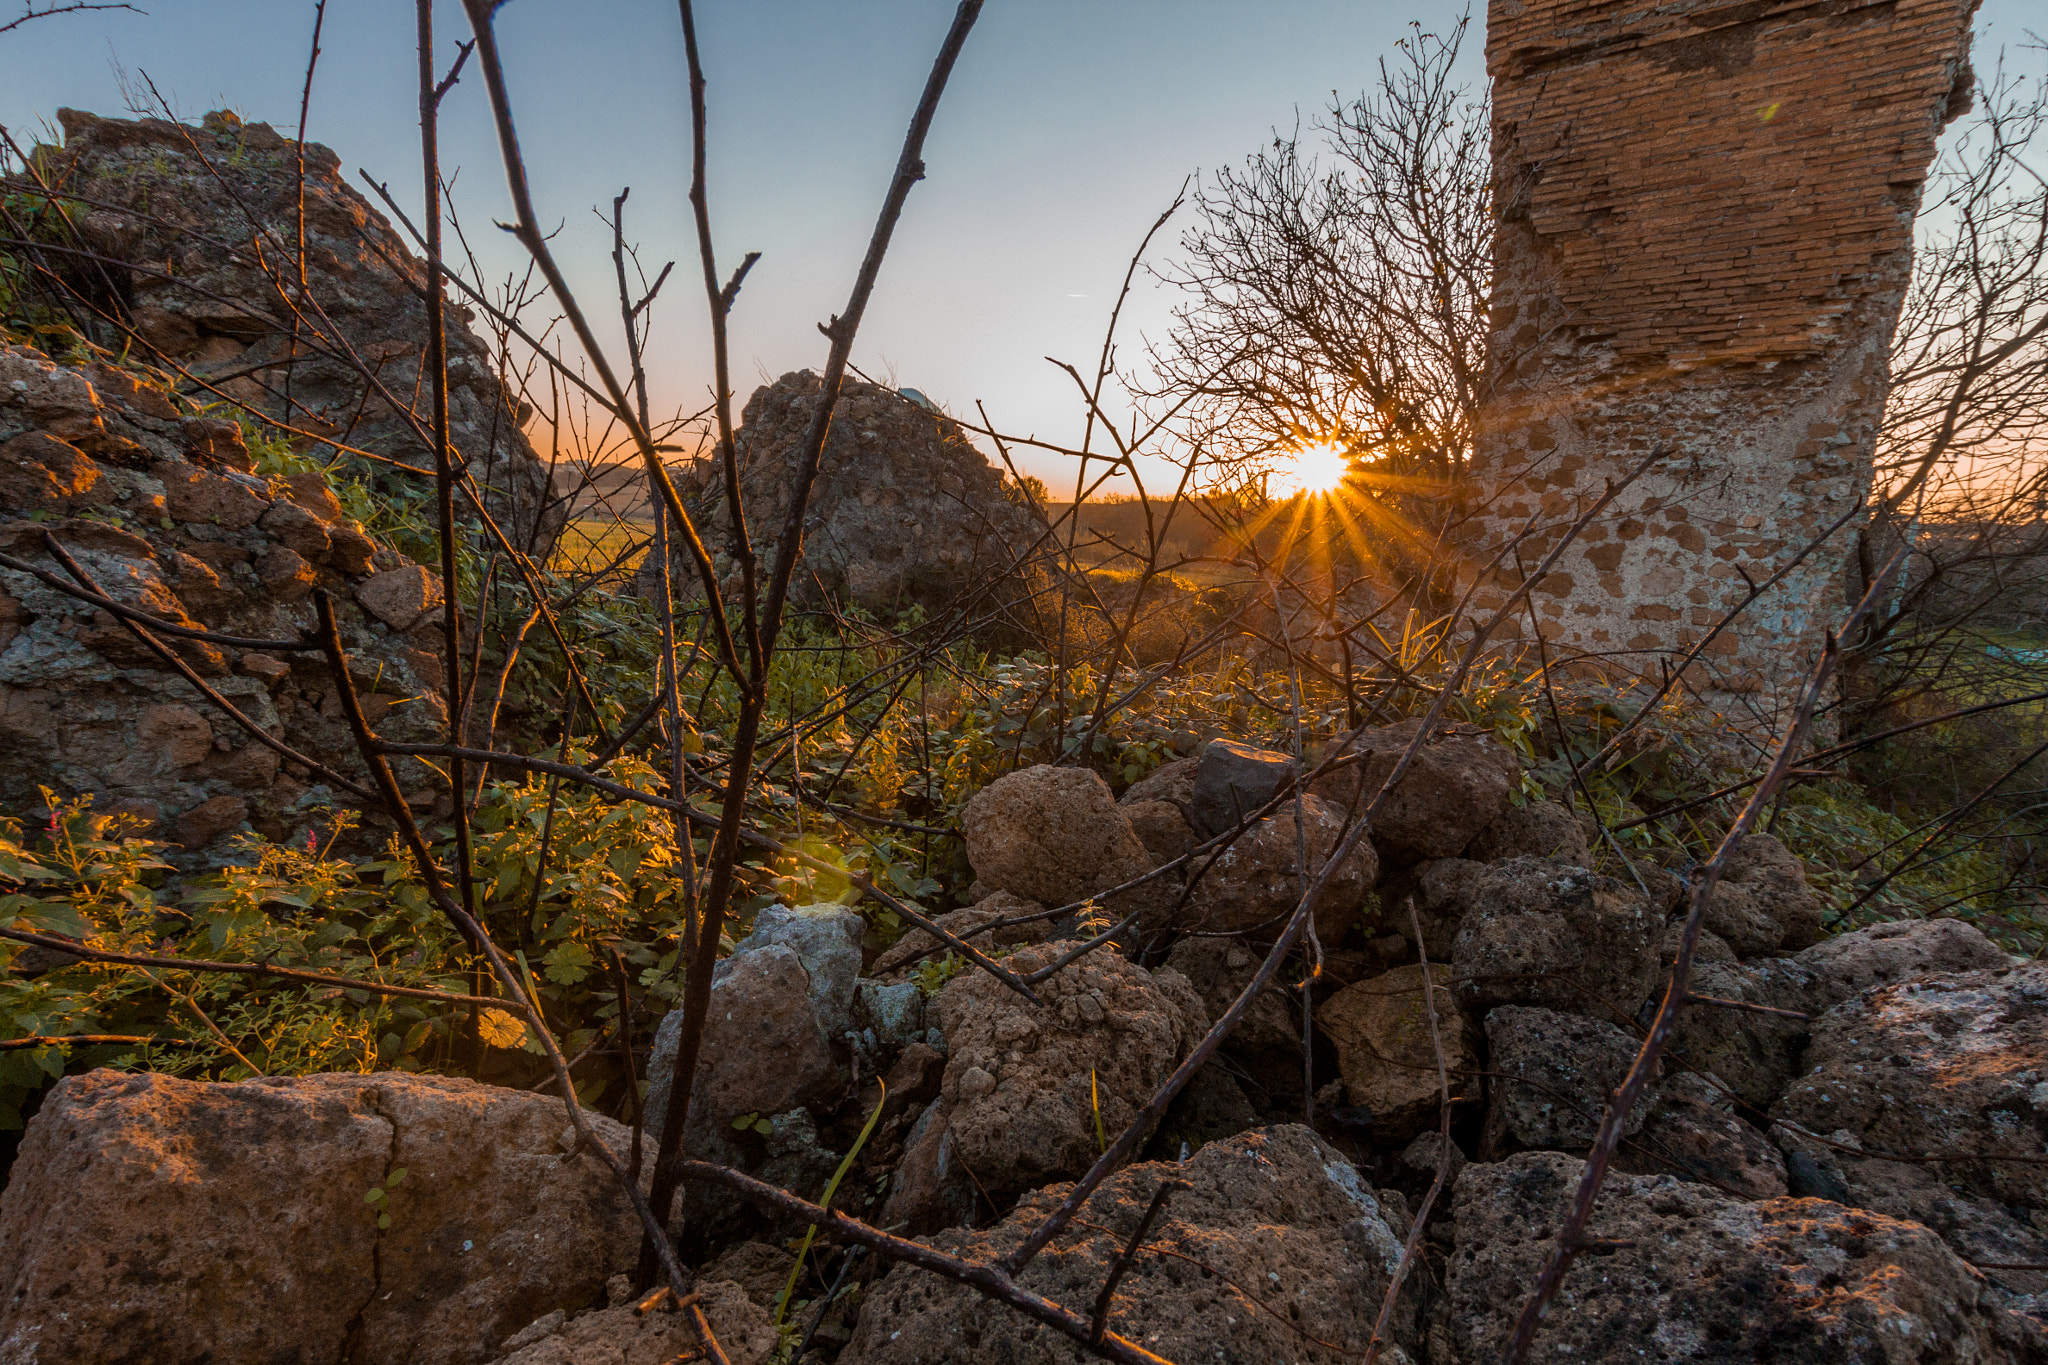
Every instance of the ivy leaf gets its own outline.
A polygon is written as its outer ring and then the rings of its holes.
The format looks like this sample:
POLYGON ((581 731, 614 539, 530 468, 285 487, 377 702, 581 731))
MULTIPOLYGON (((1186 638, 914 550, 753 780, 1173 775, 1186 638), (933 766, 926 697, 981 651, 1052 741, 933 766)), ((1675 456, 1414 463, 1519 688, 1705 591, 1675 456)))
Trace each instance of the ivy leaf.
POLYGON ((505 1011, 493 1008, 481 1010, 478 1021, 479 1037, 486 1045, 509 1049, 519 1046, 525 1041, 527 1028, 523 1020, 505 1011))

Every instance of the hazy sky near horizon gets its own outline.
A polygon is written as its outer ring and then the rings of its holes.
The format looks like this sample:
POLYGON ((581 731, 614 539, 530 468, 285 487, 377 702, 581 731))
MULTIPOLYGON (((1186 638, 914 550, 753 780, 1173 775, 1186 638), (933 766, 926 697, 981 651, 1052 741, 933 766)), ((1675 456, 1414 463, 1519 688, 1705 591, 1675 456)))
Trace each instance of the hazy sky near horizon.
MULTIPOLYGON (((1443 33, 1463 8, 1370 0, 990 0, 960 60, 924 153, 929 177, 913 191, 853 355, 869 375, 920 389, 957 414, 984 400, 999 429, 1076 440, 1084 411, 1049 355, 1091 371, 1129 254, 1189 175, 1239 161, 1273 135, 1362 90, 1413 20, 1443 33)), ((842 308, 924 78, 953 13, 954 0, 699 0, 699 37, 709 80, 711 208, 722 272, 749 250, 762 252, 731 322, 737 398, 787 370, 822 366, 827 343, 814 326, 842 308)), ((689 208, 687 90, 677 6, 669 0, 512 0, 497 22, 541 217, 565 225, 555 247, 610 344, 618 337, 607 228, 594 215, 629 185, 628 227, 650 271, 675 258, 649 360, 659 409, 697 408, 709 394, 709 352, 689 208)), ((116 116, 145 72, 183 118, 226 107, 294 134, 314 0, 136 0, 139 10, 53 16, 0 36, 0 120, 21 139, 64 105, 116 116)), ((307 136, 335 148, 351 181, 363 167, 413 212, 419 202, 413 5, 405 0, 329 0, 307 136)), ((457 175, 454 203, 493 280, 522 263, 516 245, 489 224, 510 214, 481 80, 468 71, 444 109, 443 169, 457 175)), ((2025 52, 2026 0, 1987 0, 1977 19, 1979 68, 2004 44, 2036 71, 2043 54, 2025 52)), ((1118 336, 1126 363, 1165 328, 1173 296, 1142 276, 1118 336)), ((468 30, 458 3, 436 3, 442 65, 468 30)), ((1484 83, 1476 22, 1460 64, 1476 94, 1484 83)), ((1058 460, 1032 459, 1034 473, 1071 476, 1058 460)))

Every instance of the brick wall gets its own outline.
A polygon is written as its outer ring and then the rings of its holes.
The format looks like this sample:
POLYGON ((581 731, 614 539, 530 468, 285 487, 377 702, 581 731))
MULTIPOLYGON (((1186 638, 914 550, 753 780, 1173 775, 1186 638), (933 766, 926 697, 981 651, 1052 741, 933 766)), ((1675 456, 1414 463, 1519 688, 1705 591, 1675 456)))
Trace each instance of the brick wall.
MULTIPOLYGON (((1912 222, 1939 131, 1964 104, 1971 0, 1621 4, 1606 0, 1491 0, 1488 32, 1499 221, 1491 341, 1494 388, 1477 443, 1475 488, 1485 502, 1474 565, 1534 519, 1539 528, 1518 550, 1532 568, 1603 485, 1661 447, 1670 454, 1618 501, 1533 593, 1542 630, 1559 655, 1601 659, 1616 669, 1651 677, 1829 524, 1853 509, 1869 484, 1874 434, 1884 398, 1887 348, 1909 269, 1912 222)), ((1712 646, 1692 680, 1705 691, 1769 700, 1808 666, 1806 649, 1839 607, 1853 524, 1796 569, 1712 646)), ((1482 607, 1520 579, 1510 561, 1478 591, 1482 607)))

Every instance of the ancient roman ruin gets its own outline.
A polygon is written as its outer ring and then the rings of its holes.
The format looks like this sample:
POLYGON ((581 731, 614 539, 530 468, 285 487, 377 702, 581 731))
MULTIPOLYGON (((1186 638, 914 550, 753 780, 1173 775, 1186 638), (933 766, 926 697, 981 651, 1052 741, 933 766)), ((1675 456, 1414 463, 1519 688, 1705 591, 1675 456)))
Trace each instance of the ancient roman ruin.
POLYGON ((1477 569, 1516 534, 1533 527, 1476 599, 1483 609, 1544 556, 1586 504, 1655 453, 1663 457, 1617 499, 1534 591, 1544 635, 1558 652, 1652 678, 1830 526, 1851 519, 1706 648, 1692 677, 1709 693, 1774 693, 1806 666, 1788 643, 1813 641, 1841 606, 1857 505, 1869 488, 1891 336, 1910 268, 1913 221, 1940 131, 1968 105, 1971 1, 1724 4, 1696 0, 1644 9, 1583 0, 1494 0, 1487 15, 1498 217, 1492 347, 1495 385, 1475 457, 1485 536, 1471 551, 1477 569))

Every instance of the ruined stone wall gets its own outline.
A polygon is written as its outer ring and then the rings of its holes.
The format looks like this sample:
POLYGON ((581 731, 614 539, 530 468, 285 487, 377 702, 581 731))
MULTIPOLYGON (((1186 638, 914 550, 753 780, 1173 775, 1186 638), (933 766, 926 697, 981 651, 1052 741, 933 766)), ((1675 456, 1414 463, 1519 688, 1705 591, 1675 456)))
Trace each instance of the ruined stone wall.
MULTIPOLYGON (((1532 568, 1604 485, 1662 447, 1669 455, 1621 497, 1533 594, 1542 630, 1561 655, 1593 657, 1650 678, 1747 593, 1851 508, 1868 487, 1875 432, 1884 401, 1888 347, 1910 266, 1912 223, 1940 129, 1967 103, 1970 0, 1842 0, 1813 4, 1678 0, 1651 8, 1594 0, 1491 0, 1487 43, 1500 214, 1492 318, 1493 395, 1480 427, 1475 488, 1485 498, 1474 566, 1535 518, 1540 530, 1516 548, 1532 568)), ((1804 562, 1710 647, 1693 679, 1703 690, 1769 699, 1808 665, 1805 649, 1839 604, 1853 524, 1804 562)), ((1477 596, 1482 606, 1518 581, 1512 554, 1477 596)))

